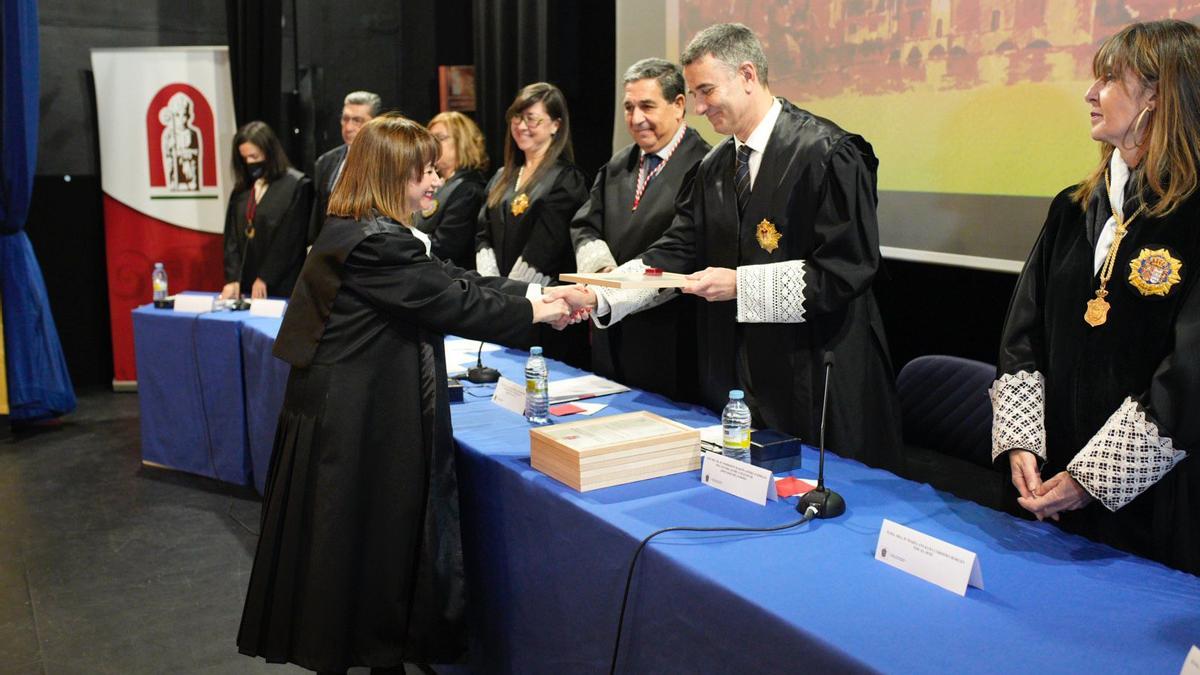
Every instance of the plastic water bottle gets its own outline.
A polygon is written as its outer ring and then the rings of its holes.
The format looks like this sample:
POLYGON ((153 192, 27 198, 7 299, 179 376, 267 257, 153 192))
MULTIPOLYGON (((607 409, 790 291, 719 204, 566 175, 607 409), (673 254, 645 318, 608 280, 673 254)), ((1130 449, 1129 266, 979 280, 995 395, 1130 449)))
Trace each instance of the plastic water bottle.
POLYGON ((548 411, 549 402, 548 389, 548 368, 540 346, 533 346, 530 351, 530 356, 525 366, 526 392, 525 409, 524 413, 527 420, 534 424, 549 424, 548 411))
POLYGON ((729 394, 729 401, 722 412, 723 442, 723 455, 739 461, 751 462, 750 443, 751 413, 744 401, 744 392, 740 390, 731 390, 729 394))
POLYGON ((168 296, 168 281, 164 266, 162 262, 155 262, 152 275, 153 300, 157 303, 164 302, 168 296))

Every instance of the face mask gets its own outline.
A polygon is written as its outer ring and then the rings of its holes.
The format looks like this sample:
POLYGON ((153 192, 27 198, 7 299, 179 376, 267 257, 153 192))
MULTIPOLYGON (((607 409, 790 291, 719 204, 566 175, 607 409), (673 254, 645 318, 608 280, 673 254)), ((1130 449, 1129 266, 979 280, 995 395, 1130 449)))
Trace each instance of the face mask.
POLYGON ((265 175, 266 168, 265 162, 247 162, 245 165, 247 173, 252 180, 257 180, 265 175))

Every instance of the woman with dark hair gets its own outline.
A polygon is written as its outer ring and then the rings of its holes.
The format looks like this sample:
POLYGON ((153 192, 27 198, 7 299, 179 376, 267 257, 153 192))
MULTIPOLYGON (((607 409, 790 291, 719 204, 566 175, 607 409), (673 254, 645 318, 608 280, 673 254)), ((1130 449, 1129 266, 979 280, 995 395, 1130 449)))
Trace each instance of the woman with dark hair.
MULTIPOLYGON (((556 283, 559 273, 575 271, 575 258, 570 233, 570 224, 577 210, 587 201, 589 190, 584 174, 574 165, 567 105, 562 92, 552 84, 541 82, 524 86, 506 112, 509 134, 506 138, 504 163, 488 183, 486 205, 480 212, 476 246, 476 269, 482 274, 547 285, 556 283)), ((586 326, 580 325, 559 335, 547 335, 544 341, 547 355, 580 367, 590 366, 586 326)))
POLYGON ((281 143, 268 125, 260 121, 252 121, 239 129, 233 140, 233 170, 236 183, 227 208, 224 236, 224 263, 226 283, 221 292, 221 299, 238 298, 249 290, 251 298, 286 297, 290 295, 304 260, 308 222, 314 197, 312 181, 302 173, 291 168, 281 143))
POLYGON ((1017 284, 1003 333, 997 380, 992 390, 994 459, 1005 453, 1020 505, 1039 519, 1051 518, 1069 530, 1200 575, 1200 467, 1184 458, 1200 445, 1200 357, 1200 296, 1194 271, 1200 257, 1200 28, 1186 22, 1170 20, 1130 25, 1103 43, 1093 61, 1095 80, 1084 96, 1090 108, 1091 137, 1099 143, 1101 160, 1084 182, 1061 191, 1052 203, 1045 226, 1017 284))
POLYGON ((441 259, 469 269, 475 269, 474 250, 477 216, 485 200, 488 160, 482 132, 470 118, 459 112, 451 111, 438 114, 428 123, 429 132, 441 143, 441 151, 436 168, 444 183, 435 195, 432 204, 414 217, 414 226, 429 236, 432 243, 432 253, 441 259))
POLYGON ((543 301, 537 288, 499 278, 483 278, 430 256, 428 238, 411 226, 413 213, 428 206, 440 181, 434 169, 439 144, 421 125, 389 113, 365 123, 349 150, 343 171, 329 201, 329 215, 307 259, 275 343, 274 354, 291 365, 266 485, 262 523, 238 639, 242 653, 331 673, 365 665, 377 672, 403 672, 404 662, 441 663, 456 661, 466 647, 464 620, 465 603, 457 488, 443 341, 445 333, 517 346, 531 343, 534 323, 569 321, 568 309, 562 301, 543 301))

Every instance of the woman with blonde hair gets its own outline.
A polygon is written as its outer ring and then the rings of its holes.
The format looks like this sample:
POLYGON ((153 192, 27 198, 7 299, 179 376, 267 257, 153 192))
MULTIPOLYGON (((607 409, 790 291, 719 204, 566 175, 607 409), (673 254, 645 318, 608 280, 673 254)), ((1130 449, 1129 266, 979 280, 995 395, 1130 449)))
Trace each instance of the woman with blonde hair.
POLYGON ((1099 142, 1101 161, 1083 183, 1065 189, 1053 200, 1044 229, 1018 281, 1003 333, 997 380, 993 388, 993 457, 1006 456, 1020 505, 1039 519, 1051 518, 1067 529, 1196 574, 1200 572, 1200 469, 1184 458, 1200 445, 1200 416, 1194 413, 1200 390, 1200 291, 1195 290, 1200 254, 1200 28, 1186 22, 1169 20, 1130 25, 1103 43, 1093 61, 1095 81, 1086 93, 1093 139, 1099 142))
POLYGON ((459 112, 451 111, 438 114, 428 124, 429 132, 441 143, 441 152, 436 167, 444 183, 434 196, 432 204, 414 217, 414 226, 430 237, 434 256, 465 268, 475 269, 474 248, 477 216, 485 199, 486 172, 488 168, 488 158, 482 133, 472 119, 459 112))
POLYGON ((274 355, 292 364, 267 479, 262 524, 238 639, 239 650, 275 662, 291 662, 321 672, 343 672, 351 666, 370 666, 380 672, 402 672, 404 662, 452 662, 465 650, 463 574, 443 335, 447 333, 511 345, 529 344, 533 324, 565 319, 565 304, 526 297, 528 285, 497 278, 484 279, 430 256, 428 238, 411 227, 411 213, 427 205, 440 181, 433 167, 440 147, 421 125, 396 115, 384 115, 363 126, 349 151, 341 177, 331 196, 328 217, 306 261, 275 344, 274 355))

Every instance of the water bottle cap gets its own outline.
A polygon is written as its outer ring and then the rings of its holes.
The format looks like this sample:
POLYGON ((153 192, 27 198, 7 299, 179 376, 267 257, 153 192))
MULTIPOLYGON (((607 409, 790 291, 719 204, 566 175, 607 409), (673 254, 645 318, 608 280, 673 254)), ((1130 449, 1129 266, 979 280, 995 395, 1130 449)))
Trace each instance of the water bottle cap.
POLYGON ((541 346, 535 346, 530 349, 531 356, 535 356, 542 355, 543 351, 541 346))
POLYGON ((729 398, 732 400, 744 400, 744 394, 743 390, 738 390, 737 389, 729 391, 729 398))
POLYGON ((157 261, 154 265, 154 269, 163 269, 164 267, 163 263, 157 261))

